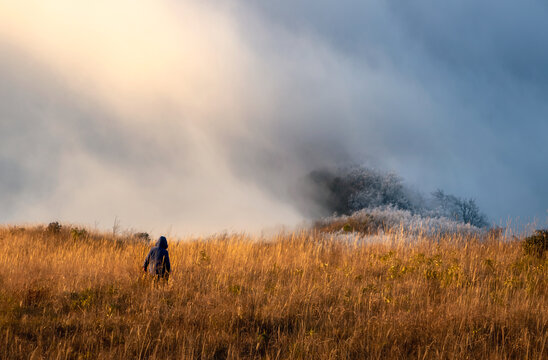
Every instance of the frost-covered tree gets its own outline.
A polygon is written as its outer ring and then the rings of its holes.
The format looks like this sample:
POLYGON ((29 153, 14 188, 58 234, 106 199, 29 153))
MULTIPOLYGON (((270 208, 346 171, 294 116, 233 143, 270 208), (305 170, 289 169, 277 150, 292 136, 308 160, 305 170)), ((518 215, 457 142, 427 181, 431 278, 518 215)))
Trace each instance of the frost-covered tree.
POLYGON ((357 211, 366 208, 378 207, 385 205, 391 205, 400 209, 411 210, 413 206, 407 194, 407 192, 400 177, 392 173, 384 174, 363 168, 354 168, 348 175, 348 179, 353 183, 356 190, 350 197, 348 202, 348 206, 351 212, 357 211))
POLYGON ((320 202, 330 213, 347 214, 366 208, 372 208, 389 205, 404 210, 414 210, 415 207, 412 200, 411 191, 405 188, 401 178, 395 174, 389 173, 383 173, 363 167, 356 166, 335 171, 324 170, 311 173, 310 177, 316 186, 320 188, 321 197, 320 202))
POLYGON ((457 197, 446 193, 439 189, 432 193, 432 194, 436 208, 434 210, 443 216, 454 219, 458 221, 478 227, 484 227, 488 225, 486 214, 481 213, 474 199, 466 199, 457 197))

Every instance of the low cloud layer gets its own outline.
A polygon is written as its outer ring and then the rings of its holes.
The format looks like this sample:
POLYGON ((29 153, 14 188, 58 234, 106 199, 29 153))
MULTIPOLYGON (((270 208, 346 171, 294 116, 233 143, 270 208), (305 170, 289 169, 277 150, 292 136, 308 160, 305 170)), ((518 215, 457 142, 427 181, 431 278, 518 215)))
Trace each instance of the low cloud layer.
POLYGON ((333 5, 315 2, 256 2, 140 1, 93 2, 61 0, 47 2, 25 0, 16 2, 0 1, 0 186, 1 222, 68 221, 108 228, 117 217, 123 227, 175 233, 253 230, 278 224, 294 224, 302 219, 297 191, 303 177, 315 168, 359 162, 401 174, 411 185, 428 192, 439 186, 454 194, 473 197, 494 221, 514 217, 545 222, 548 205, 547 128, 548 50, 541 44, 548 34, 547 7, 542 1, 502 2, 497 6, 469 1, 446 7, 423 0, 409 4, 343 1, 333 5))

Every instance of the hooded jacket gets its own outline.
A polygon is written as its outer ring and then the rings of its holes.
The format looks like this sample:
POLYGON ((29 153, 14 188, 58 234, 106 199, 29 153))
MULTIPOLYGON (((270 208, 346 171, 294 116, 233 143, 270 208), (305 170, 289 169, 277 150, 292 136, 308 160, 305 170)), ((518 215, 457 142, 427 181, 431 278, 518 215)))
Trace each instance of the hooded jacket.
POLYGON ((155 247, 152 248, 148 254, 143 265, 144 271, 148 271, 150 273, 159 277, 168 277, 171 270, 169 256, 167 249, 168 245, 167 240, 164 236, 161 236, 156 243, 155 247))

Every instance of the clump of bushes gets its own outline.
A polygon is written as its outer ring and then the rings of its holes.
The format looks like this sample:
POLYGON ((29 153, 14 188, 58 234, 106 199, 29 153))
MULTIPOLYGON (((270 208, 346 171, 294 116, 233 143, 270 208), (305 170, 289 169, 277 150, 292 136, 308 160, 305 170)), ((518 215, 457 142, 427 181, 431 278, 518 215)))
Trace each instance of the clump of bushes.
POLYGON ((314 228, 320 232, 335 233, 341 232, 345 233, 352 232, 356 232, 366 235, 374 235, 380 232, 395 231, 399 231, 403 230, 409 234, 435 235, 446 234, 455 234, 478 235, 482 233, 482 229, 469 224, 465 224, 445 217, 437 217, 425 216, 418 214, 413 214, 411 211, 398 209, 394 207, 380 207, 371 209, 364 209, 349 215, 327 217, 315 222, 314 228))
POLYGON ((317 221, 314 227, 321 232, 333 233, 342 231, 346 233, 351 232, 357 232, 369 235, 377 234, 380 230, 384 231, 385 229, 381 220, 369 214, 364 213, 359 216, 345 216, 328 218, 317 221))
POLYGON ((522 245, 523 249, 526 254, 535 256, 539 257, 543 257, 548 249, 548 228, 543 230, 536 230, 534 234, 524 239, 522 245))

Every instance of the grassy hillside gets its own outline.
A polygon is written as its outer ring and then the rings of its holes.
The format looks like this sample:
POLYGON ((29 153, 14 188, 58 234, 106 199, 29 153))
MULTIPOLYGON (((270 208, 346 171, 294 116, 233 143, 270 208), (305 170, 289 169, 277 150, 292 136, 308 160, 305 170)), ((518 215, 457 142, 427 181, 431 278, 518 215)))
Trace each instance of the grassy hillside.
POLYGON ((0 358, 83 358, 217 359, 232 358, 305 359, 379 359, 402 358, 425 359, 544 359, 548 357, 548 263, 546 259, 524 254, 520 242, 458 234, 426 238, 401 232, 392 235, 371 237, 376 242, 335 240, 333 235, 310 232, 282 234, 270 241, 235 235, 196 239, 169 240, 169 250, 174 271, 168 284, 155 284, 143 275, 140 267, 150 245, 140 240, 65 228, 60 229, 0 227, 0 358))

